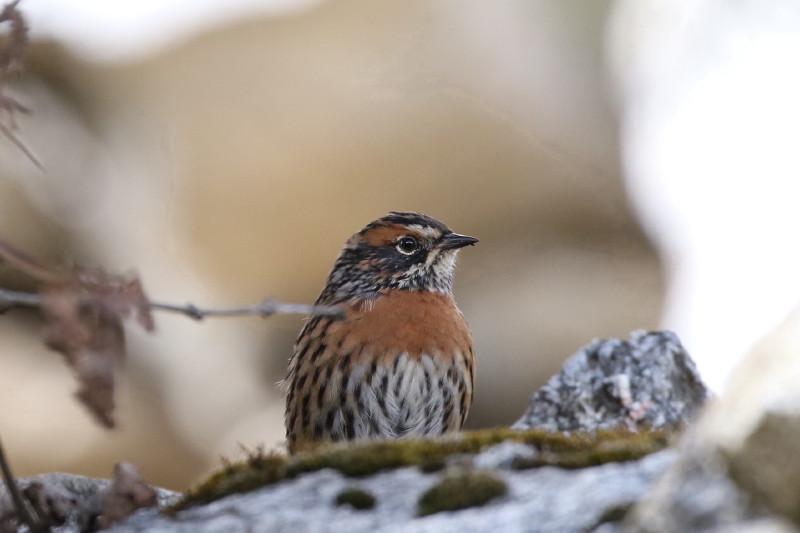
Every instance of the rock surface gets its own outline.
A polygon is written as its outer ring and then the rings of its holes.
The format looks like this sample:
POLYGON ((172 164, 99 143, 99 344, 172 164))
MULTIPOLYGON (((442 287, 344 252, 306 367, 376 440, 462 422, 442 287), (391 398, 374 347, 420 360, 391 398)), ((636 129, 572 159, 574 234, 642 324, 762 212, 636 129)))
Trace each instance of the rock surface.
MULTIPOLYGON (((637 462, 605 464, 597 467, 573 470, 548 467, 518 471, 502 468, 493 471, 508 485, 508 494, 482 507, 418 517, 417 503, 422 493, 441 479, 444 473, 423 473, 418 468, 407 467, 360 479, 347 478, 335 471, 325 470, 305 475, 292 482, 287 482, 245 494, 231 496, 205 506, 181 512, 174 517, 167 517, 152 511, 142 511, 108 531, 118 533, 150 532, 161 533, 231 533, 261 531, 296 533, 309 532, 351 533, 380 531, 395 532, 510 532, 525 531, 558 532, 591 530, 602 522, 606 513, 629 506, 641 496, 675 458, 674 450, 665 450, 648 456, 637 462), (375 496, 376 504, 372 510, 360 511, 335 505, 336 496, 343 490, 355 486, 375 496)), ((477 455, 474 462, 498 464, 508 463, 519 453, 532 453, 523 446, 508 446, 501 444, 477 455)))
MULTIPOLYGON (((17 484, 22 491, 36 486, 42 497, 42 505, 33 504, 47 514, 45 518, 59 523, 65 521, 55 529, 62 533, 77 532, 89 527, 104 511, 104 501, 119 476, 115 470, 115 480, 109 480, 64 473, 49 473, 18 479, 17 484)), ((5 483, 0 483, 0 531, 14 531, 12 519, 13 508, 5 483)), ((162 507, 174 503, 180 495, 174 492, 162 489, 155 489, 156 504, 162 507)), ((122 467, 133 466, 121 462, 122 467)))
POLYGON ((563 364, 562 371, 553 377, 532 396, 529 409, 512 427, 519 429, 536 427, 556 431, 594 431, 605 428, 622 426, 626 429, 676 427, 692 420, 709 397, 709 392, 699 375, 693 362, 674 333, 667 331, 634 331, 628 341, 613 339, 596 340, 580 350, 563 364))
MULTIPOLYGON (((349 478, 328 469, 246 494, 234 495, 204 506, 180 512, 174 517, 165 517, 151 511, 142 511, 110 531, 207 532, 267 530, 280 532, 327 531, 335 532, 384 531, 441 532, 454 531, 587 531, 601 526, 610 532, 626 509, 639 499, 677 457, 673 450, 658 452, 639 460, 571 470, 549 467, 526 470, 513 470, 514 458, 534 456, 539 451, 520 443, 506 442, 460 460, 456 468, 477 468, 492 472, 507 483, 507 493, 484 507, 417 517, 419 496, 443 477, 444 473, 424 473, 415 467, 402 468, 361 479, 349 478), (354 486, 375 496, 376 508, 364 512, 334 505, 338 493, 354 486)), ((667 426, 684 422, 694 415, 708 394, 691 361, 673 333, 634 331, 629 341, 611 340, 593 342, 565 363, 563 371, 533 396, 534 403, 516 427, 523 428, 526 422, 552 430, 594 431, 608 427, 667 426)))

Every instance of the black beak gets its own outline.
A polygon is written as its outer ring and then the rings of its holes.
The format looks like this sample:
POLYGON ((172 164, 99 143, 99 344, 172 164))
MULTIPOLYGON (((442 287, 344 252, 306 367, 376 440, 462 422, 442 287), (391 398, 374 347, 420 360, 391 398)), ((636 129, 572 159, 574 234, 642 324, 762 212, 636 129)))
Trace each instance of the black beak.
POLYGON ((477 238, 469 236, 453 233, 446 233, 440 239, 440 243, 439 248, 443 251, 461 248, 469 245, 473 245, 479 241, 477 238))

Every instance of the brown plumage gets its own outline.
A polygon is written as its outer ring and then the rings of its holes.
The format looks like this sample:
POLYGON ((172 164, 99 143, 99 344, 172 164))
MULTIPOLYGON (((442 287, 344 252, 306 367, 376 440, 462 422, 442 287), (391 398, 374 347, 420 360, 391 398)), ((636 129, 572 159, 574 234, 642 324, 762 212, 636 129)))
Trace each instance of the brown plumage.
POLYGON ((310 318, 297 339, 285 384, 287 392, 286 427, 289 448, 292 453, 322 442, 377 437, 394 438, 408 436, 435 435, 462 428, 472 400, 474 365, 471 336, 465 318, 456 306, 450 290, 457 249, 478 242, 475 238, 453 233, 442 223, 419 213, 393 212, 367 225, 348 240, 335 263, 317 303, 323 305, 342 305, 346 316, 340 320, 317 316, 310 318))

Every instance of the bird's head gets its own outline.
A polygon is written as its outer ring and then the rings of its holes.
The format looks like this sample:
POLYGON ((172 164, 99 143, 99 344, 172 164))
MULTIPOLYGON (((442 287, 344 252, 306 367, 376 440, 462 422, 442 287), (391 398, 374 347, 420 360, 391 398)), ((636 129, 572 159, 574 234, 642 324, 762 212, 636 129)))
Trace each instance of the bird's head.
POLYGON ((393 212, 372 222, 348 239, 331 272, 325 289, 320 297, 320 301, 341 301, 356 297, 361 297, 391 289, 451 292, 453 274, 457 252, 460 248, 477 243, 477 238, 454 233, 444 224, 423 214, 412 212, 393 212))

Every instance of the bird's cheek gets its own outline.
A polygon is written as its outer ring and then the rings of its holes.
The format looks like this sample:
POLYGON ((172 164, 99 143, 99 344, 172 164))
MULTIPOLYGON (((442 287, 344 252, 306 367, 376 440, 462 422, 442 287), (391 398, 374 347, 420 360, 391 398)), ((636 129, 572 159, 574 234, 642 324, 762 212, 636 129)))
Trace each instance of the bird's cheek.
POLYGON ((425 263, 426 267, 430 268, 434 266, 440 259, 443 253, 437 249, 433 249, 427 255, 425 263))

